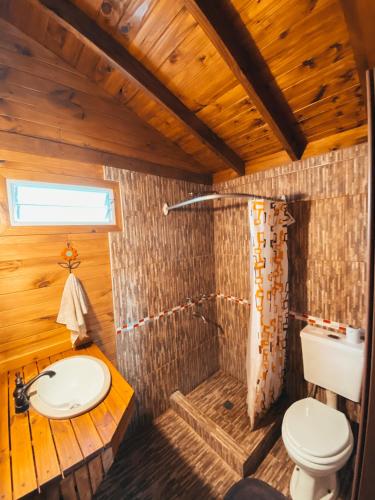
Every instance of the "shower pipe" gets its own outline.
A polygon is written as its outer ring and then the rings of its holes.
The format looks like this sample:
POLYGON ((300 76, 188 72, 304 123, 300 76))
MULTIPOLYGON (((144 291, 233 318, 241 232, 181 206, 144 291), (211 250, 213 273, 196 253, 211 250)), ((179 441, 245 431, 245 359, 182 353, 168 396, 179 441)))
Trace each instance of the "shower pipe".
POLYGON ((278 199, 257 195, 242 193, 227 193, 210 192, 206 193, 190 193, 192 197, 179 203, 172 205, 168 205, 166 202, 163 206, 163 211, 164 215, 168 215, 169 211, 181 208, 190 205, 201 202, 220 199, 231 199, 235 198, 251 200, 252 199, 262 199, 270 201, 286 201, 285 195, 278 199))

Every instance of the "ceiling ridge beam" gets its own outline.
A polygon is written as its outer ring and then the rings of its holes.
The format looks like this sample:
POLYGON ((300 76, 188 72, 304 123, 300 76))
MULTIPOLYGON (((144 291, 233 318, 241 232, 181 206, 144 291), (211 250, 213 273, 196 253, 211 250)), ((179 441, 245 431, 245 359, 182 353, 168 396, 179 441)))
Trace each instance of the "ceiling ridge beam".
POLYGON ((150 96, 158 101, 193 133, 197 137, 239 175, 243 175, 245 170, 245 164, 238 154, 234 151, 217 135, 192 111, 158 79, 117 41, 101 28, 90 18, 73 4, 66 0, 39 0, 40 4, 48 8, 52 13, 69 31, 73 30, 80 39, 89 44, 96 50, 101 52, 115 67, 142 87, 150 96))
POLYGON ((266 62, 251 35, 239 15, 229 0, 184 0, 185 6, 201 27, 243 87, 259 112, 272 131, 279 140, 292 160, 300 159, 307 144, 307 140, 282 92, 278 86, 266 62))

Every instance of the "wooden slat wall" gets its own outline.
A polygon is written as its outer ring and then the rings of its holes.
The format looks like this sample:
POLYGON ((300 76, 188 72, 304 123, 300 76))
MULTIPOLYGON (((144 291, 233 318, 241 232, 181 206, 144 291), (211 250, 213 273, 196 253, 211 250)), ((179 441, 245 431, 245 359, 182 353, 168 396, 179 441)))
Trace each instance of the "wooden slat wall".
POLYGON ((167 166, 171 173, 179 167, 189 171, 199 171, 200 167, 185 153, 149 126, 103 91, 96 83, 91 82, 74 68, 66 64, 57 56, 49 51, 8 23, 0 18, 0 131, 35 138, 46 139, 50 142, 76 146, 84 150, 90 150, 112 154, 124 159, 124 167, 128 158, 142 160, 154 164, 167 166))
MULTIPOLYGON (((284 194, 290 199, 289 210, 297 222, 289 228, 289 261, 290 309, 299 312, 363 327, 365 311, 366 247, 367 152, 365 144, 316 156, 299 162, 287 163, 272 170, 249 175, 240 179, 214 184, 219 192, 245 192, 277 198, 284 194)), ((247 204, 230 200, 217 202, 214 218, 216 292, 246 298, 250 298, 250 288, 248 266, 250 253, 247 204)), ((245 382, 246 341, 248 333, 249 307, 217 299, 217 320, 224 328, 224 336, 219 337, 219 350, 220 368, 245 382)), ((291 319, 288 334, 288 355, 287 388, 292 399, 306 396, 306 385, 303 379, 303 370, 299 332, 304 323, 291 319)), ((358 406, 347 401, 347 410, 353 421, 358 418, 358 406)))
MULTIPOLYGON (((88 328, 93 339, 105 353, 111 361, 115 361, 115 333, 113 321, 112 288, 108 241, 108 233, 96 234, 64 234, 13 236, 0 236, 0 366, 19 366, 18 358, 24 357, 30 361, 36 357, 47 356, 69 347, 69 334, 65 327, 55 322, 65 281, 68 276, 68 271, 58 266, 57 262, 62 260, 60 255, 68 239, 78 251, 81 265, 75 272, 86 290, 90 305, 87 321, 88 328)), ((45 173, 51 170, 63 172, 61 182, 70 175, 82 176, 82 180, 90 178, 103 179, 103 166, 88 167, 77 163, 60 162, 56 160, 49 165, 41 158, 39 163, 33 163, 6 161, 2 164, 12 171, 25 172, 25 178, 30 171, 45 173)))

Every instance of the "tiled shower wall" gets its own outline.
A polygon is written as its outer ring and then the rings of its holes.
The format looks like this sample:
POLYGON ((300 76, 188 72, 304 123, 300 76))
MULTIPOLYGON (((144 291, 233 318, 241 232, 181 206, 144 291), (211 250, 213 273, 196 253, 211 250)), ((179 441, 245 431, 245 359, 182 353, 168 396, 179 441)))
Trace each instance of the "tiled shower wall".
MULTIPOLYGON (((214 290, 213 212, 209 207, 198 206, 164 216, 161 210, 165 202, 173 204, 187 197, 189 192, 204 191, 207 186, 106 167, 106 178, 120 182, 124 228, 123 233, 111 233, 110 240, 115 318, 116 325, 120 326, 173 307, 186 302, 187 297, 194 297, 214 290)), ((193 316, 193 308, 189 308, 147 324, 141 328, 117 335, 117 352, 119 369, 134 388, 137 398, 137 408, 136 423, 141 424, 147 422, 167 409, 170 394, 178 389, 187 393, 218 369, 218 348, 216 328, 193 316)), ((214 322, 216 313, 214 300, 202 303, 202 312, 214 322)))
MULTIPOLYGON (((354 147, 329 153, 214 185, 219 192, 242 192, 274 197, 287 196, 289 210, 297 222, 288 229, 290 303, 290 309, 302 313, 308 313, 318 317, 360 326, 364 326, 365 304, 365 279, 367 200, 367 146, 363 144, 354 147)), ((214 216, 215 266, 216 291, 243 298, 250 298, 249 268, 249 230, 247 204, 231 201, 219 201, 215 203, 214 216)), ((220 367, 239 379, 245 381, 246 342, 250 307, 217 299, 217 319, 224 329, 224 335, 220 336, 219 349, 220 367)), ((304 323, 291 319, 288 334, 288 368, 286 376, 288 391, 292 399, 306 396, 306 386, 304 382, 299 332, 304 323)), ((357 406, 347 403, 350 416, 356 420, 357 406)))
MULTIPOLYGON (((186 302, 186 298, 216 292, 250 299, 249 268, 249 230, 247 204, 236 201, 218 201, 213 207, 199 205, 164 216, 162 210, 163 202, 174 203, 186 198, 189 192, 206 190, 204 186, 106 167, 106 177, 120 182, 123 203, 124 231, 110 236, 116 326, 120 326, 160 312, 186 302)), ((359 145, 215 185, 215 189, 222 192, 244 192, 273 197, 287 196, 290 211, 297 221, 289 229, 290 308, 295 311, 363 327, 365 300, 364 295, 366 238, 367 145, 359 145)), ((219 298, 203 302, 202 313, 222 326, 223 334, 212 324, 205 324, 193 315, 193 308, 183 310, 117 336, 117 352, 119 368, 135 389, 137 396, 137 423, 145 423, 163 412, 169 405, 169 396, 176 388, 186 394, 219 368, 241 380, 246 381, 245 364, 249 306, 219 298)), ((288 367, 286 377, 288 393, 294 399, 306 396, 299 335, 304 323, 291 319, 288 334, 288 367)), ((356 420, 358 407, 347 403, 350 417, 356 420)))

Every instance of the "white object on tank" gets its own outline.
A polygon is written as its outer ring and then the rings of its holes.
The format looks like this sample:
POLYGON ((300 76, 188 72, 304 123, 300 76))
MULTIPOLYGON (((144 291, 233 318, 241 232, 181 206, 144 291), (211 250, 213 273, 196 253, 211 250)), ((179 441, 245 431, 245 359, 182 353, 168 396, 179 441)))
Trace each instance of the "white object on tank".
POLYGON ((319 327, 308 325, 301 332, 301 338, 303 359, 304 375, 305 380, 342 396, 355 402, 359 402, 361 388, 363 367, 364 363, 364 342, 357 344, 349 343, 344 334, 334 333, 319 327))
POLYGON ((361 341, 362 329, 349 326, 346 329, 346 338, 348 342, 353 343, 360 343, 361 341))

